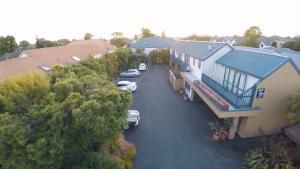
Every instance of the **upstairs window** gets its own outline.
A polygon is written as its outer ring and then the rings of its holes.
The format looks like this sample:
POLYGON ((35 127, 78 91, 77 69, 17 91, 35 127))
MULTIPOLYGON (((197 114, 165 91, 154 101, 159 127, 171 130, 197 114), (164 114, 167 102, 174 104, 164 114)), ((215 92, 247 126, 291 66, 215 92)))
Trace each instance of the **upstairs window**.
POLYGON ((38 67, 42 68, 41 69, 47 72, 51 70, 51 68, 46 65, 43 65, 38 67))
POLYGON ((81 59, 80 58, 76 56, 72 56, 71 58, 76 61, 80 61, 81 59))
POLYGON ((195 63, 196 59, 194 57, 193 59, 193 66, 195 66, 195 63))

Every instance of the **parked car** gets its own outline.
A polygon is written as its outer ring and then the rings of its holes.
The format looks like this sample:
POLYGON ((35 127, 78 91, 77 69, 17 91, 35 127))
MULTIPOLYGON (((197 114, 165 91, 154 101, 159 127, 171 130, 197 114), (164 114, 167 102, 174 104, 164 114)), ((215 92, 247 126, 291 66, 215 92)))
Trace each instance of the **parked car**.
POLYGON ((146 71, 148 69, 146 64, 144 63, 140 63, 139 66, 138 70, 141 71, 146 71))
POLYGON ((130 77, 137 77, 141 74, 140 73, 137 69, 130 69, 126 71, 121 73, 120 76, 121 78, 130 77))
POLYGON ((124 81, 118 81, 116 84, 117 87, 122 90, 126 90, 128 91, 135 92, 137 88, 137 86, 136 82, 124 81))
POLYGON ((139 111, 135 110, 128 110, 127 119, 127 124, 124 128, 124 129, 128 129, 132 126, 138 126, 140 118, 141 118, 139 111))

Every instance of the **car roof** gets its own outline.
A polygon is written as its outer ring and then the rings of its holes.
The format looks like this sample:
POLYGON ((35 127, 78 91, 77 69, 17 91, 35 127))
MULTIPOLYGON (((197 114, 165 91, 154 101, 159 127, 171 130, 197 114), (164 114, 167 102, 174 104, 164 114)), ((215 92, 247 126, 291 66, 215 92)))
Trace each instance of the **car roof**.
POLYGON ((126 84, 131 83, 133 82, 127 81, 118 81, 117 84, 126 84))
POLYGON ((137 71, 137 69, 128 69, 128 71, 137 71))

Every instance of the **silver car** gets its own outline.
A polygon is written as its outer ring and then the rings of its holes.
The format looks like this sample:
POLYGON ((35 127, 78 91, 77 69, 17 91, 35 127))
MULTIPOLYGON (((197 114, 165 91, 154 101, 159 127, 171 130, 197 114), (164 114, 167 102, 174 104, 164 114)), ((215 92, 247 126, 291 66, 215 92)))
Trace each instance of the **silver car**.
POLYGON ((127 119, 127 124, 124 128, 124 129, 128 129, 132 126, 138 126, 140 118, 141 118, 139 111, 135 110, 128 110, 127 119))
POLYGON ((120 76, 121 78, 132 77, 139 77, 140 73, 137 69, 130 69, 126 71, 121 73, 120 76))

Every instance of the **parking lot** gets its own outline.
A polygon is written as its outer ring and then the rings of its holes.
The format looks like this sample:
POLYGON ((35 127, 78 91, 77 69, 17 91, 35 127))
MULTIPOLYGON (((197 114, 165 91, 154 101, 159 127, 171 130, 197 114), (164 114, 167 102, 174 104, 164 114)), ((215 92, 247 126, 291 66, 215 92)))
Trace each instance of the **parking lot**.
POLYGON ((213 121, 217 118, 208 108, 204 103, 185 101, 180 97, 179 93, 173 90, 168 80, 168 67, 154 66, 147 71, 142 73, 140 78, 132 79, 138 83, 138 89, 134 95, 132 108, 140 111, 141 115, 141 119, 138 127, 125 131, 125 134, 128 141, 135 144, 137 149, 137 153, 134 162, 134 169, 238 169, 243 168, 243 155, 248 141, 239 139, 216 142, 211 140, 211 131, 208 126, 208 122, 213 121))

